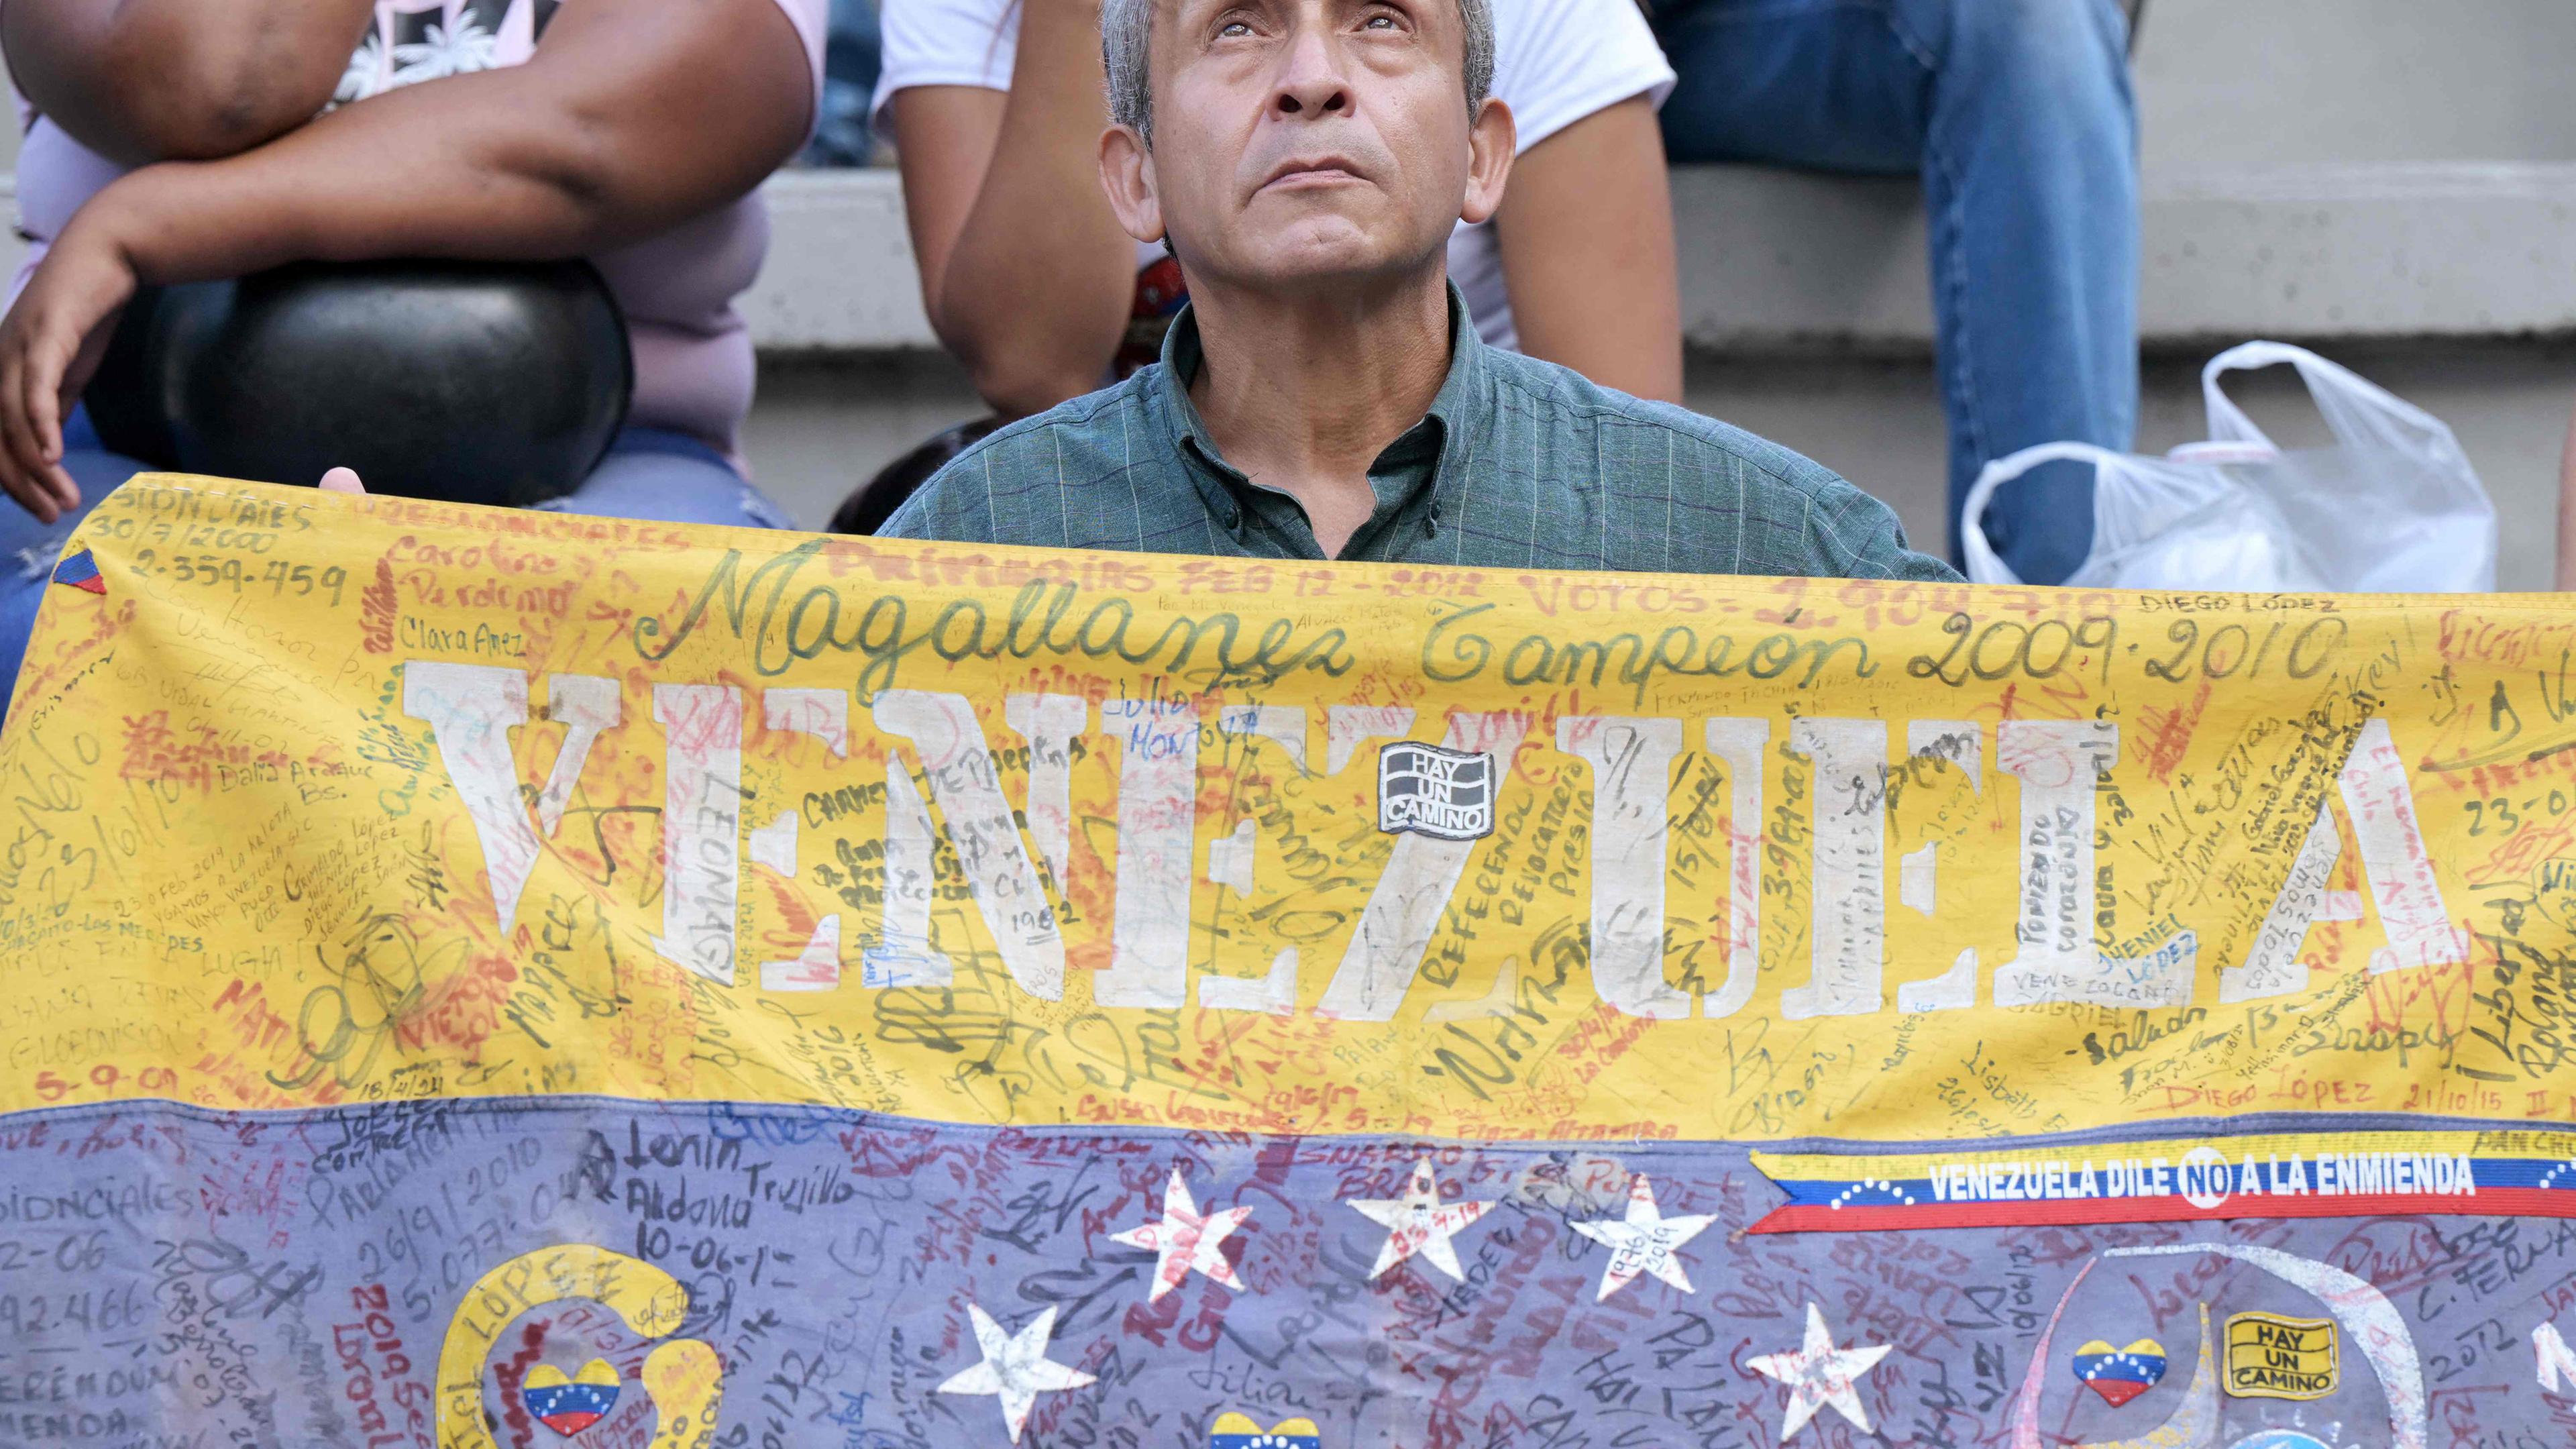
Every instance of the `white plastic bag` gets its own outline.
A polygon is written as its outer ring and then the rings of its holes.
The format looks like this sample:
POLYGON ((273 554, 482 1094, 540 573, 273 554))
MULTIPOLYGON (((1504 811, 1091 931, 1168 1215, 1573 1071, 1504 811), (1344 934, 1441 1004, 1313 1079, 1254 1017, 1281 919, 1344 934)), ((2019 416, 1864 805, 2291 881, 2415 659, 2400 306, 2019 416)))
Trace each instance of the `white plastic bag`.
POLYGON ((1981 525, 1994 490, 2044 461, 2091 461, 2095 468, 2095 531, 2089 555, 2065 584, 2077 587, 2251 591, 2464 592, 2493 590, 2497 543, 2493 505, 2447 425, 2327 359, 2291 345, 2255 340, 2212 358, 2203 373, 2210 442, 2183 445, 2162 459, 2124 455, 2082 443, 2045 444, 1993 461, 1982 471, 1964 503, 1962 528, 1968 577, 1977 583, 2021 583, 1994 552, 1981 525), (2277 364, 2295 365, 2337 442, 2331 448, 2281 450, 2221 391, 2222 373, 2277 364))

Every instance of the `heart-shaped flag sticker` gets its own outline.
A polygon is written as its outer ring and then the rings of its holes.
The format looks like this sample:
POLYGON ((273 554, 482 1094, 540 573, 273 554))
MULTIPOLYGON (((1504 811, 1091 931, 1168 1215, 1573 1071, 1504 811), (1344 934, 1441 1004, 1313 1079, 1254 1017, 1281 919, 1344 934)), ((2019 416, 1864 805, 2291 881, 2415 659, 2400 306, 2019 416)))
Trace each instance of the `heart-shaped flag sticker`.
POLYGON ((2071 1366, 2078 1378, 2114 1407, 2123 1405, 2154 1386, 2166 1374, 2167 1360, 2163 1346, 2153 1339, 2141 1338, 2118 1350, 2104 1340, 2087 1341, 2075 1352, 2071 1366))
POLYGON ((594 1358, 569 1377, 557 1366, 542 1363, 529 1371, 521 1387, 522 1401, 538 1421, 560 1435, 574 1436, 596 1423, 614 1407, 621 1387, 616 1370, 605 1360, 594 1358))
POLYGON ((1300 1417, 1280 1421, 1264 1431, 1257 1421, 1239 1412, 1229 1412, 1220 1416, 1210 1429, 1209 1449, 1321 1449, 1320 1433, 1312 1419, 1300 1417))

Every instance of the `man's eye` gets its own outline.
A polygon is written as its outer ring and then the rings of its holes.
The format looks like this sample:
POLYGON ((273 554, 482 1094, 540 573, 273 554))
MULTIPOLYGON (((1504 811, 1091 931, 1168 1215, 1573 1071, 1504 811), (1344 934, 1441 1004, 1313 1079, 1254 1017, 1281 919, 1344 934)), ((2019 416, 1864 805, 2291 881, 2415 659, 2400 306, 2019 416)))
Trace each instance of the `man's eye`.
POLYGON ((1391 16, 1381 14, 1368 17, 1364 24, 1364 28, 1386 30, 1396 29, 1396 20, 1391 16))
POLYGON ((1252 33, 1249 24, 1240 20, 1227 22, 1218 33, 1220 38, 1248 36, 1252 33))

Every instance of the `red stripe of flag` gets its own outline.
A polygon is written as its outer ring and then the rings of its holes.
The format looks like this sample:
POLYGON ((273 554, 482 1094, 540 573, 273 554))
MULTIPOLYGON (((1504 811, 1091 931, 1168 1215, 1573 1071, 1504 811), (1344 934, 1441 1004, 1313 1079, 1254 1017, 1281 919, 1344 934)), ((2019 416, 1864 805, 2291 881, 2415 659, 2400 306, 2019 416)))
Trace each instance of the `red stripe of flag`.
POLYGON ((76 553, 62 558, 52 576, 53 582, 78 588, 103 596, 106 592, 106 585, 90 550, 82 549, 76 553))
POLYGON ((2216 1208, 2201 1209, 2178 1196, 2131 1199, 2075 1199, 1918 1205, 1796 1205, 1775 1210, 1748 1229, 1753 1233, 1857 1231, 2040 1225, 2081 1225, 2256 1218, 2458 1215, 2508 1217, 2576 1217, 2576 1190, 2533 1188, 2499 1188, 2446 1196, 2407 1194, 2232 1196, 2216 1208))

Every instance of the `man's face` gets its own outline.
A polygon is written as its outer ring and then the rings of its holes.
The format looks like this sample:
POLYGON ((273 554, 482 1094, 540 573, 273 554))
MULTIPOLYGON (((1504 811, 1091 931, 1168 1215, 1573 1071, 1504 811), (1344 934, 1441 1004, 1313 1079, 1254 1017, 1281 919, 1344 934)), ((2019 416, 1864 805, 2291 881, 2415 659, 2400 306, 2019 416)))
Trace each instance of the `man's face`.
POLYGON ((1491 214, 1510 155, 1510 116, 1497 101, 1471 124, 1461 78, 1465 35, 1456 0, 1165 0, 1151 31, 1154 143, 1146 153, 1114 131, 1104 144, 1104 169, 1123 220, 1140 237, 1166 230, 1195 283, 1226 282, 1259 290, 1355 280, 1418 269, 1441 246, 1462 215, 1475 222, 1491 214))

